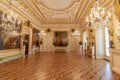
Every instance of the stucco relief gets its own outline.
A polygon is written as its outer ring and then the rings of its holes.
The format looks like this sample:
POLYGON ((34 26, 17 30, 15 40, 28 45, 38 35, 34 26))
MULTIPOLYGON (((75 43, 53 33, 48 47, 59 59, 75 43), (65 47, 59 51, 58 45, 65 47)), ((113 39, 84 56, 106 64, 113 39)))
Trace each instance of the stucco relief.
POLYGON ((115 47, 116 49, 120 49, 120 23, 117 18, 114 20, 114 35, 115 47))
POLYGON ((114 21, 114 37, 115 47, 116 49, 120 49, 120 14, 119 16, 120 12, 120 5, 118 5, 118 0, 116 0, 114 3, 114 14, 115 12, 114 21))
POLYGON ((114 8, 115 14, 117 17, 120 22, 120 6, 119 2, 120 2, 119 0, 116 0, 114 3, 114 8))
POLYGON ((54 11, 60 10, 64 10, 69 8, 73 6, 75 2, 81 1, 79 0, 36 0, 36 1, 37 4, 41 4, 45 7, 51 10, 56 10, 54 11))
POLYGON ((79 6, 77 6, 81 3, 79 2, 75 2, 77 3, 73 3, 75 4, 73 5, 69 8, 61 11, 60 9, 60 11, 52 10, 43 6, 44 5, 38 4, 37 3, 37 7, 41 10, 41 12, 45 14, 43 15, 47 18, 45 19, 51 19, 56 18, 54 19, 59 18, 66 18, 64 19, 68 18, 66 19, 70 18, 68 19, 74 19, 76 15, 79 8, 79 6))

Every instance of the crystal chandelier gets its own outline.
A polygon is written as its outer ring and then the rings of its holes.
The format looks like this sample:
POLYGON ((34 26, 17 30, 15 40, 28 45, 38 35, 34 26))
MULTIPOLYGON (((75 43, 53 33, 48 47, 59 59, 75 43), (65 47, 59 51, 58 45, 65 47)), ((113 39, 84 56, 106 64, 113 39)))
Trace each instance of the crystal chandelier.
POLYGON ((96 1, 93 8, 92 8, 89 16, 85 18, 87 19, 86 20, 87 26, 96 28, 96 27, 100 26, 104 26, 108 25, 109 20, 110 22, 111 17, 111 13, 110 12, 106 12, 105 10, 106 9, 99 6, 99 2, 97 1, 96 1))
POLYGON ((0 26, 1 27, 3 32, 5 32, 9 34, 9 32, 14 32, 15 30, 16 25, 22 22, 18 20, 17 19, 17 15, 13 13, 11 8, 12 2, 11 1, 13 0, 9 0, 9 5, 8 12, 2 12, 1 16, 2 20, 1 18, 2 21, 0 22, 2 22, 0 26))

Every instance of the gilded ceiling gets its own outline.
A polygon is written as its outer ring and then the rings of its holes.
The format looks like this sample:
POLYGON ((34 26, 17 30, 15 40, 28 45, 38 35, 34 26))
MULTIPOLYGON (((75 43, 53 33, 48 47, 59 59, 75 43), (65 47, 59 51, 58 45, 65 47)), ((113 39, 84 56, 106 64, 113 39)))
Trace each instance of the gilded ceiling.
MULTIPOLYGON (((82 27, 86 26, 85 25, 85 19, 88 14, 89 16, 90 11, 94 4, 95 0, 12 0, 13 9, 18 13, 21 15, 23 12, 27 17, 28 15, 27 19, 33 23, 43 26, 48 26, 52 24, 52 25, 56 25, 63 24, 68 26, 69 25, 73 25, 79 27, 77 26, 82 27), (15 9, 19 9, 19 11, 17 10, 15 9)), ((111 8, 113 5, 114 0, 99 0, 100 7, 101 6, 106 8, 106 10, 112 9, 111 8)), ((1 0, 3 4, 7 6, 9 1, 10 0, 1 0)))
POLYGON ((120 23, 120 0, 116 0, 114 4, 115 8, 114 6, 115 12, 115 13, 117 17, 119 20, 120 23))
POLYGON ((35 0, 38 5, 41 5, 49 9, 54 10, 58 10, 56 11, 60 10, 58 11, 67 9, 72 6, 73 6, 75 2, 79 2, 81 0, 35 0))

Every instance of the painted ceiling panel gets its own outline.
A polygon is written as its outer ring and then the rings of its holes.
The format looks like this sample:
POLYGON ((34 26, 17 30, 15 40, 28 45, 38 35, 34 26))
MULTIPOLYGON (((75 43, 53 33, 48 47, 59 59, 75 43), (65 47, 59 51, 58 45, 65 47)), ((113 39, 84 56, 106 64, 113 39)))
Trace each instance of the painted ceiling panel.
POLYGON ((42 3, 46 6, 50 8, 59 10, 65 8, 71 4, 72 0, 36 0, 36 1, 38 4, 42 3))

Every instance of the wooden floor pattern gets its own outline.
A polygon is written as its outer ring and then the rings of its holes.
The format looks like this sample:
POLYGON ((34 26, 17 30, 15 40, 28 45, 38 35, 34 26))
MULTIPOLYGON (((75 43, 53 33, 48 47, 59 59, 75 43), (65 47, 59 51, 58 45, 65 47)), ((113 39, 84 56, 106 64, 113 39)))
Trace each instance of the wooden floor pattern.
POLYGON ((31 55, 12 61, 6 63, 0 64, 0 80, 120 80, 120 75, 118 75, 115 73, 111 71, 110 67, 109 62, 108 62, 104 60, 94 60, 90 58, 81 56, 79 54, 71 53, 42 53, 44 54, 39 54, 31 55))

